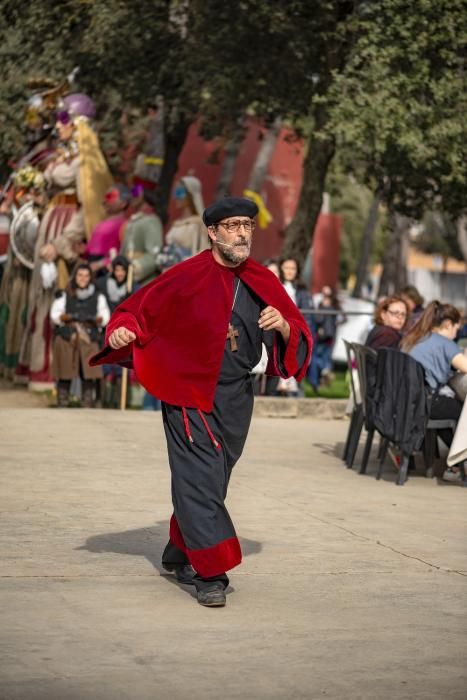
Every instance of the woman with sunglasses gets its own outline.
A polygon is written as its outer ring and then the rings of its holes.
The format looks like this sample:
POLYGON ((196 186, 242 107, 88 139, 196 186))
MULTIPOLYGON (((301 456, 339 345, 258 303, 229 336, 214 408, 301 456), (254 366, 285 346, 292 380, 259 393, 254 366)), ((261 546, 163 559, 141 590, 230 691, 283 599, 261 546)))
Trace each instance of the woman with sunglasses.
POLYGON ((408 309, 406 304, 402 297, 395 295, 391 295, 381 300, 378 305, 375 314, 375 325, 370 332, 366 340, 365 345, 375 350, 382 348, 398 348, 402 339, 402 331, 408 318, 408 309))

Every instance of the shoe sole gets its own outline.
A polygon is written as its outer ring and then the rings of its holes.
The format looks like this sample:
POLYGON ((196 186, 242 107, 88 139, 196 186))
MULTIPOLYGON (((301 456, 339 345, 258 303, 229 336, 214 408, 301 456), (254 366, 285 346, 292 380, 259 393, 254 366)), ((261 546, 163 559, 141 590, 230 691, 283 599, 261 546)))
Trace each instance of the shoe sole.
POLYGON ((223 601, 203 602, 198 600, 198 603, 204 607, 223 607, 226 605, 226 601, 224 599, 223 601))

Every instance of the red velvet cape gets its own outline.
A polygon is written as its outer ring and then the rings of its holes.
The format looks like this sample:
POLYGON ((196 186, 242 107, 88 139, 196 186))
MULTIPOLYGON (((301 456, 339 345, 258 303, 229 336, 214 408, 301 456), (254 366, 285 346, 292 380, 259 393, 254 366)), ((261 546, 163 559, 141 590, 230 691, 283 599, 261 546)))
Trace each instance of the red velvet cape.
MULTIPOLYGON (((204 413, 212 410, 216 386, 221 366, 233 300, 233 283, 236 275, 267 304, 278 309, 290 325, 290 336, 283 361, 287 376, 295 376, 299 381, 304 375, 310 360, 312 341, 307 324, 275 275, 265 267, 250 259, 234 268, 228 268, 216 262, 210 250, 207 250, 171 268, 155 280, 142 288, 117 307, 107 327, 106 338, 117 328, 123 326, 135 333, 137 339, 132 345, 132 362, 139 382, 152 394, 161 400, 174 405, 201 409, 204 413), (308 342, 307 360, 300 368, 297 363, 296 355, 300 334, 304 335, 308 342)), ((90 360, 91 365, 118 363, 126 365, 131 351, 131 346, 116 351, 107 346, 90 360)), ((279 375, 276 344, 266 374, 279 375)))

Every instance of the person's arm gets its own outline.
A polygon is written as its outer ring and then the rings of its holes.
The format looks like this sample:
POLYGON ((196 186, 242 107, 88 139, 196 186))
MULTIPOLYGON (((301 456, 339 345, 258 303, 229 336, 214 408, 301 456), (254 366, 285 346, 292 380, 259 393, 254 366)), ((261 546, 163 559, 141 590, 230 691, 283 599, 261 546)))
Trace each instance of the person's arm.
POLYGON ((50 312, 50 318, 53 324, 58 326, 63 325, 63 321, 62 316, 66 315, 65 314, 66 302, 66 295, 62 294, 60 297, 56 298, 52 304, 50 312))
POLYGON ((104 328, 108 323, 110 319, 110 310, 107 301, 105 297, 101 292, 98 296, 97 312, 97 316, 100 320, 99 321, 99 325, 104 328))
POLYGON ((467 373, 467 356, 461 352, 455 355, 451 361, 451 364, 453 368, 463 373, 467 373))

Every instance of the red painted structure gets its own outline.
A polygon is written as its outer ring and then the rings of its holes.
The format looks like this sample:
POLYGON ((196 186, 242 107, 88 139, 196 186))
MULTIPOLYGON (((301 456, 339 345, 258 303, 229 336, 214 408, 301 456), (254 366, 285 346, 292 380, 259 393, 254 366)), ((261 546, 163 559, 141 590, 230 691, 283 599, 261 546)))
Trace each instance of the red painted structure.
MULTIPOLYGON (((261 192, 266 205, 273 217, 271 224, 265 229, 256 228, 251 255, 260 262, 267 258, 279 256, 282 249, 285 229, 293 217, 301 188, 303 153, 304 147, 302 141, 295 138, 292 130, 282 129, 277 142, 261 192)), ((177 176, 192 174, 202 181, 204 201, 206 205, 213 201, 223 161, 224 153, 218 141, 205 141, 198 135, 198 124, 193 124, 189 132, 186 144, 181 154, 177 176)), ((319 269, 313 270, 320 285, 337 283, 339 250, 340 222, 339 217, 321 214, 315 231, 314 260, 319 260, 319 269)), ((232 196, 241 196, 246 186, 260 146, 264 128, 251 119, 245 139, 242 144, 237 159, 231 189, 232 196)), ((177 215, 172 203, 169 213, 171 221, 177 215)))

